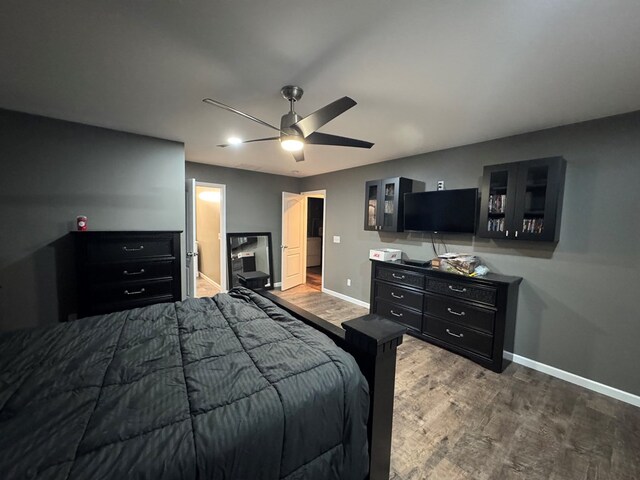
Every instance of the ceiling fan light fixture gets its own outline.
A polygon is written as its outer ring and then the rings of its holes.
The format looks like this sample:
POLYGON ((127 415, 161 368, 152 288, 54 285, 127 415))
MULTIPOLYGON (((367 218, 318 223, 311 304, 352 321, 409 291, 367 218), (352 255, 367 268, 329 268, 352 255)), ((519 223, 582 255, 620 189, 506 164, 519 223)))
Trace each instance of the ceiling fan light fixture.
POLYGON ((299 139, 295 138, 286 138, 281 141, 281 145, 284 150, 292 152, 302 150, 304 146, 304 142, 299 139))
POLYGON ((238 145, 242 143, 242 139, 241 138, 232 136, 227 139, 227 143, 230 145, 238 145))

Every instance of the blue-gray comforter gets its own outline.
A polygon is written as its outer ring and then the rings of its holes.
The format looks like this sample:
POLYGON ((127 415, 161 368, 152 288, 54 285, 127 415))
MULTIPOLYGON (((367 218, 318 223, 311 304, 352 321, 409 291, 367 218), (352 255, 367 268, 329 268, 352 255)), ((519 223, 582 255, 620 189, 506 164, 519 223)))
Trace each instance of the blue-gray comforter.
POLYGON ((44 329, 26 330, 0 335, 0 478, 78 479, 123 478, 174 479, 362 479, 367 471, 366 424, 368 405, 367 385, 354 360, 327 338, 253 292, 239 288, 212 298, 157 305, 68 323, 44 329))

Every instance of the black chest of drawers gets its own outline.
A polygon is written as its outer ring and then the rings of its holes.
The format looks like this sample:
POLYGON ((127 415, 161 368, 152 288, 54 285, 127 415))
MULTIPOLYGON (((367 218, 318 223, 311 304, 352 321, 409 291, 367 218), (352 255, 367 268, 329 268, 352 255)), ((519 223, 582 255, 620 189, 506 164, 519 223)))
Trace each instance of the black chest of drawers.
POLYGON ((502 372, 508 363, 503 357, 504 347, 513 350, 518 291, 522 278, 492 274, 482 278, 466 277, 430 269, 406 265, 400 262, 383 262, 373 260, 372 265, 370 312, 382 315, 407 327, 409 334, 462 355, 496 372, 502 372))
POLYGON ((89 231, 87 232, 74 232, 75 239, 78 285, 78 317, 109 313, 158 303, 179 301, 181 299, 180 232, 174 231, 143 232, 103 231, 89 231))

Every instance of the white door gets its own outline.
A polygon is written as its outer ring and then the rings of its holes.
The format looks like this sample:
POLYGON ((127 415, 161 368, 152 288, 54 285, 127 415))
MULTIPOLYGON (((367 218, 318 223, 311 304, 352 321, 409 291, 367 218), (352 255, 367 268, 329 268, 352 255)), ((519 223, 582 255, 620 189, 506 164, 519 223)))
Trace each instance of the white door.
POLYGON ((286 290, 303 283, 305 279, 304 270, 304 240, 305 200, 307 198, 302 195, 293 193, 283 192, 282 207, 283 205, 282 220, 282 265, 281 269, 282 281, 281 289, 286 290))
POLYGON ((186 179, 186 232, 185 236, 186 242, 186 261, 185 261, 187 277, 187 296, 191 298, 196 298, 196 279, 198 272, 197 259, 196 230, 196 179, 186 179))

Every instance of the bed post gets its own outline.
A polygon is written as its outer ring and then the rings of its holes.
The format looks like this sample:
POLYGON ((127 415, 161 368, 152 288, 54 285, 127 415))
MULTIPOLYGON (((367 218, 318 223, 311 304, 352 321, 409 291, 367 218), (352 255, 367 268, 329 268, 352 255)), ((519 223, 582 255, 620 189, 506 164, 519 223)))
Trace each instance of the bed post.
POLYGON ((368 425, 368 434, 370 465, 369 480, 389 480, 395 378, 396 358, 396 349, 402 342, 406 329, 374 313, 341 323, 346 332, 345 339, 350 351, 358 363, 361 370, 368 382, 370 393, 370 405, 368 425))

